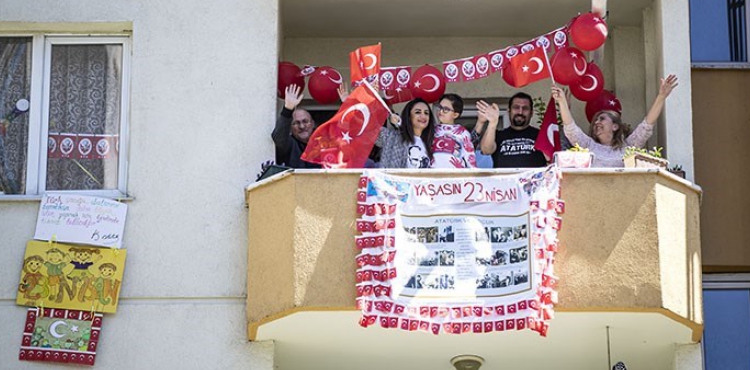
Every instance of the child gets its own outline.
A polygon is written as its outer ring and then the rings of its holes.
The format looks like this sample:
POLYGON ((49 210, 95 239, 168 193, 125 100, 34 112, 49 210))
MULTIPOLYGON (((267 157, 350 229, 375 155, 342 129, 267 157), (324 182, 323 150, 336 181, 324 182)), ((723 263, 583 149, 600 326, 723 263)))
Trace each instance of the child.
POLYGON ((455 122, 463 112, 463 100, 458 94, 444 94, 435 107, 440 125, 436 126, 435 137, 432 144, 433 157, 432 168, 477 168, 474 148, 471 138, 471 134, 463 127, 455 122))

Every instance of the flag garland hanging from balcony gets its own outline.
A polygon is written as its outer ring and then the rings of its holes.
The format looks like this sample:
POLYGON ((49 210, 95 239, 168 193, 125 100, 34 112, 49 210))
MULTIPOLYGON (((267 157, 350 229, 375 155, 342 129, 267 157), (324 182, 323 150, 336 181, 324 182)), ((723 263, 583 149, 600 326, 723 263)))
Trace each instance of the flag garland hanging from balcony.
POLYGON ((564 207, 559 191, 561 173, 557 167, 550 167, 512 175, 431 179, 393 175, 373 170, 364 172, 358 187, 358 211, 356 246, 362 251, 355 257, 358 268, 356 274, 357 306, 362 312, 360 323, 363 327, 379 324, 382 328, 398 328, 409 331, 442 332, 456 334, 531 329, 545 336, 557 301, 555 287, 558 279, 554 272, 553 263, 558 247, 557 236, 564 207))

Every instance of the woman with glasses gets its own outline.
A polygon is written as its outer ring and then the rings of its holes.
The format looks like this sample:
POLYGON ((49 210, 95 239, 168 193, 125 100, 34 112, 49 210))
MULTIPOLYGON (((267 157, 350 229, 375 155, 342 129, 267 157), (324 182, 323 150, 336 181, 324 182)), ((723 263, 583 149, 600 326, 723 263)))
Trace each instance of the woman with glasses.
POLYGON ((435 138, 432 144, 432 150, 434 154, 434 159, 432 163, 432 168, 477 168, 475 153, 470 132, 456 122, 462 113, 464 104, 462 98, 456 94, 444 94, 435 106, 438 118, 440 124, 436 127, 435 134, 435 138))
POLYGON ((401 112, 401 118, 395 114, 391 115, 390 123, 383 127, 376 141, 375 145, 382 148, 381 159, 381 168, 429 168, 433 158, 432 145, 435 135, 435 129, 434 118, 429 106, 423 99, 418 98, 408 102, 401 112))

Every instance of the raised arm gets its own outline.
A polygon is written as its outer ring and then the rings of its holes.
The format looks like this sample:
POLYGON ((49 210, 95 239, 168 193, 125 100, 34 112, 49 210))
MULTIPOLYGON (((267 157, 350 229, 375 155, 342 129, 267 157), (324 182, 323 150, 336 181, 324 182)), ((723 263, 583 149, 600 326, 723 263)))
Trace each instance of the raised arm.
POLYGON ((291 144, 291 138, 290 140, 291 131, 292 113, 302 100, 304 95, 301 92, 301 88, 295 84, 291 84, 285 90, 285 101, 284 106, 277 119, 275 127, 272 133, 272 138, 277 147, 284 149, 291 144))
POLYGON ((570 111, 567 99, 562 89, 554 85, 551 89, 551 93, 558 105, 562 120, 564 133, 571 145, 578 145, 585 148, 589 148, 593 145, 594 141, 579 128, 575 122, 570 111))
POLYGON ((652 126, 655 124, 663 109, 666 98, 671 94, 672 90, 678 86, 678 78, 674 75, 670 75, 665 78, 661 78, 659 92, 656 98, 646 116, 645 121, 652 126))
POLYGON ((558 105, 563 125, 575 124, 568 105, 568 103, 564 93, 562 89, 554 85, 551 89, 551 93, 553 98, 558 105))
POLYGON ((487 120, 487 126, 484 131, 485 131, 480 143, 480 149, 483 154, 490 155, 494 153, 496 149, 496 142, 495 140, 497 128, 499 121, 499 107, 493 103, 492 105, 480 100, 477 104, 478 113, 482 120, 487 120))

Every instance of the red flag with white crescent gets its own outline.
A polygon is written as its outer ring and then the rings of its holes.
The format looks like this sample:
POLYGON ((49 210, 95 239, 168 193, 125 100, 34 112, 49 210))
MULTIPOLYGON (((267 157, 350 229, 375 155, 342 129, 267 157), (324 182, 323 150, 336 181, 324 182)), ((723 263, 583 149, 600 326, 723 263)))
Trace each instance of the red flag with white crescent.
POLYGON ((351 82, 354 85, 358 83, 362 80, 371 76, 378 76, 380 72, 381 58, 381 44, 379 43, 375 45, 365 46, 361 47, 350 53, 351 82))
POLYGON ((319 164, 326 168, 362 168, 378 136, 383 123, 389 114, 389 110, 383 101, 369 84, 365 82, 351 93, 343 103, 337 113, 331 119, 320 126, 314 131, 301 158, 307 162, 319 164))
POLYGON ((548 159, 552 158, 554 152, 561 150, 559 127, 557 119, 557 111, 554 99, 550 97, 540 130, 535 142, 534 148, 539 151, 543 152, 548 159))
POLYGON ((516 56, 510 60, 510 68, 504 73, 513 73, 513 79, 516 83, 516 87, 522 87, 542 79, 548 78, 551 74, 548 65, 545 61, 546 60, 545 51, 543 48, 535 48, 527 52, 516 56))

